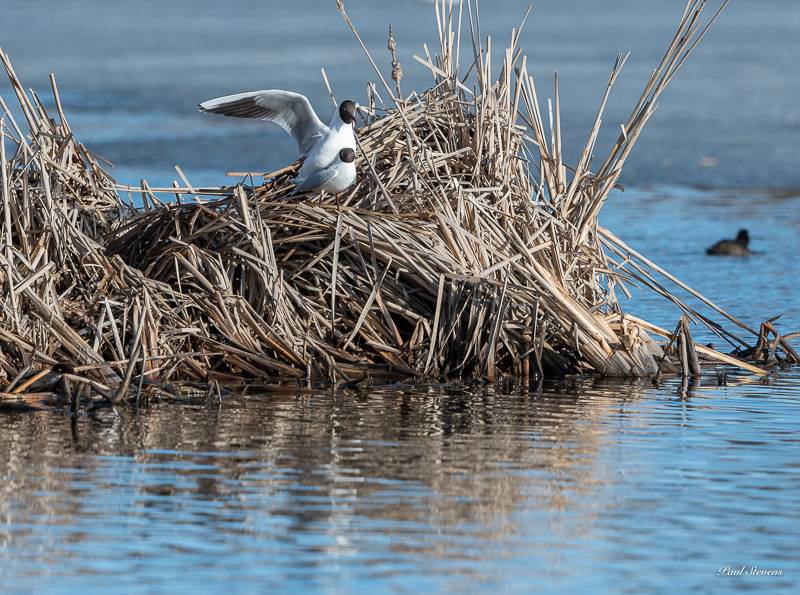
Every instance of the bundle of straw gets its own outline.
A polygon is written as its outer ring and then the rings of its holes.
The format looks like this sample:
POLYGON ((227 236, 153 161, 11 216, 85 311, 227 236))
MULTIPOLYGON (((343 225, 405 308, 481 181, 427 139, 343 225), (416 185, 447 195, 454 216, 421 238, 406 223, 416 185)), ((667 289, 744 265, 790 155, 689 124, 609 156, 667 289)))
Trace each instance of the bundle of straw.
MULTIPOLYGON (((602 111, 624 58, 618 57, 590 137, 575 169, 562 163, 558 86, 546 120, 515 29, 498 78, 491 74, 491 39, 481 40, 477 11, 467 10, 468 27, 445 0, 435 3, 441 53, 417 59, 431 70, 435 85, 423 94, 400 95, 400 65, 392 55, 396 93, 382 80, 391 104, 388 108, 373 85, 365 107, 366 125, 359 130, 358 178, 337 210, 291 194, 298 164, 266 176, 263 186, 151 189, 142 181, 143 210, 120 201, 121 188, 101 168, 96 157, 73 139, 54 90, 60 124, 49 118, 37 98, 27 99, 5 55, 3 61, 31 129, 30 141, 24 138, 3 102, 11 127, 3 121, 3 224, 0 280, 9 290, 2 310, 0 363, 10 376, 33 358, 74 361, 112 396, 127 397, 129 386, 185 380, 249 381, 271 377, 354 380, 367 374, 398 374, 419 377, 542 375, 595 372, 611 376, 646 376, 672 369, 662 349, 647 334, 661 329, 622 313, 615 291, 631 280, 662 293, 695 318, 700 316, 665 289, 653 276, 663 272, 597 224, 597 214, 618 180, 623 163, 655 106, 655 100, 705 32, 697 25, 704 3, 690 0, 674 39, 611 151, 596 173, 590 171, 602 111), (462 23, 469 29, 472 51, 466 77, 459 65, 462 23), (177 203, 163 203, 155 195, 162 192, 176 193, 177 203), (6 159, 5 138, 17 144, 12 158, 6 159)), ((706 320, 717 333, 736 343, 745 342, 706 320)))

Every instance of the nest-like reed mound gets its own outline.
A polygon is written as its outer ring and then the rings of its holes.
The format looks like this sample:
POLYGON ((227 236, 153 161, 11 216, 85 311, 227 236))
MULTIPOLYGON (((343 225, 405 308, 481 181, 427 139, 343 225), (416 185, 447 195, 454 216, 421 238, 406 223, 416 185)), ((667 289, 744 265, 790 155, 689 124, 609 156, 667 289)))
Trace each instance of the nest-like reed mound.
MULTIPOLYGON (((675 38, 614 147, 596 172, 589 171, 603 107, 624 58, 618 56, 596 121, 578 165, 571 169, 562 162, 558 92, 548 105, 547 127, 515 33, 498 78, 491 77, 489 44, 478 39, 477 15, 469 14, 473 59, 466 72, 457 65, 459 31, 453 31, 453 14, 437 3, 442 52, 423 61, 434 74, 435 86, 421 95, 401 97, 397 63, 391 109, 383 105, 374 85, 365 109, 367 124, 359 130, 358 180, 342 197, 342 208, 317 206, 315 196, 290 196, 297 165, 269 175, 256 190, 246 185, 217 189, 171 188, 178 201, 165 205, 143 181, 144 210, 125 205, 95 156, 74 140, 55 93, 59 121, 49 117, 37 97, 27 98, 6 57, 2 58, 31 130, 26 139, 9 113, 2 131, 17 147, 8 157, 3 146, 3 213, 0 283, 8 289, 0 316, 0 363, 10 379, 31 361, 73 360, 101 393, 124 398, 135 372, 135 384, 214 379, 230 383, 269 377, 354 380, 367 374, 393 373, 419 377, 542 375, 595 372, 611 376, 640 376, 675 371, 668 356, 644 331, 670 334, 622 313, 615 294, 630 279, 665 295, 693 317, 703 319, 662 287, 653 275, 664 273, 597 224, 597 212, 617 183, 623 163, 660 93, 696 43, 701 3, 690 2, 675 38)), ((745 342, 703 318, 722 337, 737 345, 745 342)), ((761 371, 723 354, 700 348, 709 356, 761 371)))

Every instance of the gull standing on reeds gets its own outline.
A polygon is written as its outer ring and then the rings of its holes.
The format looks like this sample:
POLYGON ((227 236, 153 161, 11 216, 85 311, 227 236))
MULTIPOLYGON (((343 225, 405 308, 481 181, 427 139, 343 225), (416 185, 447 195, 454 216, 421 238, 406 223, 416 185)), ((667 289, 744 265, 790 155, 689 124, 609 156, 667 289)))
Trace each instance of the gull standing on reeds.
POLYGON ((355 153, 356 145, 354 130, 356 104, 348 99, 342 102, 327 125, 320 120, 306 97, 298 93, 282 90, 262 90, 253 92, 235 94, 206 101, 196 106, 203 112, 233 117, 261 119, 275 123, 286 131, 297 143, 299 155, 306 157, 299 173, 301 178, 310 178, 322 170, 330 168, 338 161, 341 149, 350 149, 355 153))
POLYGON ((352 184, 356 178, 355 151, 351 148, 345 148, 340 150, 335 161, 325 168, 318 170, 313 174, 305 178, 299 178, 295 180, 298 184, 292 194, 314 191, 320 191, 320 205, 321 207, 323 192, 335 192, 337 207, 340 207, 339 198, 339 192, 344 190, 352 184))

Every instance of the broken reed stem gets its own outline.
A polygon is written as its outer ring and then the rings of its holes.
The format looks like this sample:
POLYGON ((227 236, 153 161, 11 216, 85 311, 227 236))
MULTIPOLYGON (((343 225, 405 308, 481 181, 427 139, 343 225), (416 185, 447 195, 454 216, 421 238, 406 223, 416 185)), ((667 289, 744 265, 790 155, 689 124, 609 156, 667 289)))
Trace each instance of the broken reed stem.
MULTIPOLYGON (((131 352, 128 359, 128 364, 123 378, 112 400, 115 402, 120 402, 124 400, 127 395, 127 391, 132 378, 132 375, 143 347, 140 341, 144 327, 147 311, 142 303, 141 309, 141 313, 132 343, 131 352)), ((144 361, 142 361, 142 371, 144 374, 144 361)))
POLYGON ((699 360, 695 349, 690 327, 690 322, 688 316, 683 315, 680 320, 682 343, 682 353, 685 349, 687 357, 686 362, 688 366, 688 374, 684 368, 684 375, 688 375, 697 376, 701 375, 701 370, 699 360))

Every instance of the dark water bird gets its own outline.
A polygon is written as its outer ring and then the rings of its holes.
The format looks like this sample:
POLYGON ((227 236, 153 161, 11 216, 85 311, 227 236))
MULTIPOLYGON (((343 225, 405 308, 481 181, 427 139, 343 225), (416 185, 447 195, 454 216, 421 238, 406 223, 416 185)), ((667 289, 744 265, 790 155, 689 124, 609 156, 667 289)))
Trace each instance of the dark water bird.
POLYGON ((289 91, 272 89, 235 94, 206 101, 197 106, 202 112, 234 117, 261 119, 275 123, 286 131, 297 143, 299 155, 307 157, 299 172, 300 178, 308 178, 323 170, 331 168, 339 158, 339 154, 342 149, 356 149, 354 130, 356 104, 349 100, 343 101, 338 107, 327 125, 322 122, 314 111, 308 99, 303 95, 289 91))
POLYGON ((718 242, 711 247, 707 249, 707 253, 713 255, 729 255, 740 256, 753 254, 748 248, 749 238, 747 230, 743 229, 739 231, 736 240, 722 240, 718 242))
MULTIPOLYGON (((337 207, 339 207, 339 192, 348 188, 356 179, 355 152, 352 148, 345 148, 340 150, 336 160, 328 167, 319 170, 306 178, 297 178, 298 185, 292 194, 312 191, 331 192, 335 193, 337 207)), ((320 206, 322 203, 322 194, 320 194, 320 206)))
POLYGON ((75 368, 73 364, 69 362, 61 362, 54 365, 52 368, 38 371, 31 371, 25 374, 18 382, 14 391, 15 393, 24 392, 33 393, 54 392, 58 391, 67 392, 64 388, 66 379, 62 376, 65 374, 75 374, 75 368))

